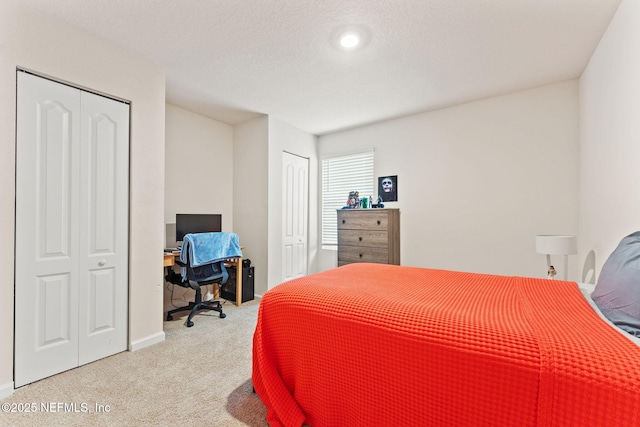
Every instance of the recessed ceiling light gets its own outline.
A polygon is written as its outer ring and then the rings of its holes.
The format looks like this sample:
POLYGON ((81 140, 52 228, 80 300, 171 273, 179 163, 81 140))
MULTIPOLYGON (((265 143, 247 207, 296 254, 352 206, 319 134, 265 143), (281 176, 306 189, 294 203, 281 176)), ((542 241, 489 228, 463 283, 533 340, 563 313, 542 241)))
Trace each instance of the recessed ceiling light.
POLYGON ((348 49, 352 49, 358 46, 360 42, 360 39, 357 33, 349 32, 344 34, 343 34, 340 39, 340 44, 343 48, 348 49))
POLYGON ((370 36, 370 32, 367 26, 363 25, 347 25, 335 29, 331 36, 331 45, 338 50, 344 52, 353 52, 357 50, 360 50, 367 46, 371 38, 370 36))

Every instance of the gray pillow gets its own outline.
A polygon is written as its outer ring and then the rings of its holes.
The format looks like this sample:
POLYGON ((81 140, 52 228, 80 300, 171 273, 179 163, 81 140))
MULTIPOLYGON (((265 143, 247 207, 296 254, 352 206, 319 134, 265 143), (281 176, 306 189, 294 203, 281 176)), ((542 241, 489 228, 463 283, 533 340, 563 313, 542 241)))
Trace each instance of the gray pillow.
POLYGON ((592 296, 593 300, 608 319, 618 327, 636 336, 640 336, 640 232, 635 232, 622 239, 618 246, 604 264, 592 296))

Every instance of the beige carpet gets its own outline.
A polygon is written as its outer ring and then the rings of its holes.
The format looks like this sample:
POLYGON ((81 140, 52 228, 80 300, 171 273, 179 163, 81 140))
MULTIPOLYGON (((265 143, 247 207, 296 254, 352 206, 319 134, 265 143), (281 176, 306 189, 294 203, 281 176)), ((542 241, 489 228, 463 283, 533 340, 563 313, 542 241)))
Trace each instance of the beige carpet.
POLYGON ((186 317, 163 323, 166 336, 165 342, 134 352, 124 352, 17 389, 11 397, 2 401, 3 410, 0 414, 0 426, 164 426, 187 425, 236 426, 268 426, 265 420, 266 409, 256 394, 252 393, 251 376, 251 357, 252 337, 257 317, 258 301, 250 301, 238 307, 230 303, 224 303, 225 319, 220 319, 214 311, 194 317, 195 325, 191 328, 184 327, 186 317), (6 413, 6 406, 15 403, 14 409, 34 403, 37 413, 6 413), (45 413, 41 411, 41 403, 61 411, 45 413))

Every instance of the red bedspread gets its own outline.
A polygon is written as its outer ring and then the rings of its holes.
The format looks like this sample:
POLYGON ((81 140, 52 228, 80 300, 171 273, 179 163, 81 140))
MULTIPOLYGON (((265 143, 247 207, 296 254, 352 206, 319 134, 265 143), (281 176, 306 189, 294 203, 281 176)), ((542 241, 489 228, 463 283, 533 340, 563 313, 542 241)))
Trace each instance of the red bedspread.
POLYGON ((271 426, 314 426, 640 426, 640 349, 600 319, 581 295, 575 283, 553 280, 497 276, 374 264, 353 264, 281 284, 267 292, 262 298, 253 345, 253 386, 268 409, 267 418, 271 426))

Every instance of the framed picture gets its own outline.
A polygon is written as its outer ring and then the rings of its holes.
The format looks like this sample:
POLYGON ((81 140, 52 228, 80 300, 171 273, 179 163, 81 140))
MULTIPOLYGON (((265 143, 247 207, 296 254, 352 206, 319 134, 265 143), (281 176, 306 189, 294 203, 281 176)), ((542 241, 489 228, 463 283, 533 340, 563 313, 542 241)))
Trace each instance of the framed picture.
POLYGON ((395 176, 384 176, 378 178, 378 194, 382 199, 383 202, 390 202, 398 200, 397 195, 398 184, 397 175, 395 176))

